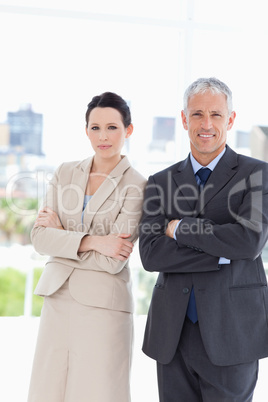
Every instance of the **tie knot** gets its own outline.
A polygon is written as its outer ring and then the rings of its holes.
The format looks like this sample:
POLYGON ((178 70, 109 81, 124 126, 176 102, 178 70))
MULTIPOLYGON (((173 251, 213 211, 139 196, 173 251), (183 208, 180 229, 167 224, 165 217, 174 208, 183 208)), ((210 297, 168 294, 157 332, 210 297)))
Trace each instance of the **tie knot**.
POLYGON ((211 171, 209 168, 202 168, 198 170, 196 174, 199 176, 201 183, 199 184, 204 185, 208 179, 209 175, 210 177, 211 171))

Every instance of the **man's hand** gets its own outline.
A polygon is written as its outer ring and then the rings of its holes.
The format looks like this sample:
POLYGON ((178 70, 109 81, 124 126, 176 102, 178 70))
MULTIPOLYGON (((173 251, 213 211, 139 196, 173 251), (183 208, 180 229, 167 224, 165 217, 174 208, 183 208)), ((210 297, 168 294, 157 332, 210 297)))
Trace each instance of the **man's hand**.
POLYGON ((173 239, 174 237, 174 231, 177 224, 180 220, 173 220, 169 222, 167 227, 166 230, 165 234, 171 238, 173 239))

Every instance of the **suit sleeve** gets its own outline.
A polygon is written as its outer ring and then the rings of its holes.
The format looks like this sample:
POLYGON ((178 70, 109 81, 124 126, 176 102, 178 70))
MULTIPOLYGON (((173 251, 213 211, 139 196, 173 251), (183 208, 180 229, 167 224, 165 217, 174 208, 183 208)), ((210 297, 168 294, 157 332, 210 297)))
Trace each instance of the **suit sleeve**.
POLYGON ((162 188, 156 185, 153 175, 148 179, 148 184, 146 188, 143 209, 143 216, 141 221, 139 243, 141 260, 146 271, 152 271, 171 273, 186 273, 216 271, 219 270, 218 264, 219 258, 203 252, 197 247, 188 247, 184 245, 180 245, 174 240, 165 235, 166 226, 168 223, 163 202, 163 198, 161 195, 162 188))
POLYGON ((263 163, 259 163, 247 178, 234 185, 232 192, 243 192, 243 200, 237 211, 232 211, 233 221, 228 223, 219 225, 211 220, 187 217, 183 219, 176 233, 178 247, 185 247, 196 248, 205 253, 219 257, 222 256, 231 260, 238 260, 245 259, 254 260, 259 256, 267 241, 268 237, 268 164, 263 163), (199 231, 190 230, 193 225, 199 227, 199 231))
MULTIPOLYGON (((82 238, 87 234, 85 233, 66 230, 61 230, 54 228, 37 226, 33 228, 31 232, 31 237, 32 243, 36 251, 40 254, 56 257, 67 258, 74 260, 81 260, 81 256, 79 256, 78 251, 82 238)), ((47 192, 42 207, 49 207, 60 216, 58 197, 58 185, 60 187, 59 178, 63 164, 56 171, 48 185, 47 192)))

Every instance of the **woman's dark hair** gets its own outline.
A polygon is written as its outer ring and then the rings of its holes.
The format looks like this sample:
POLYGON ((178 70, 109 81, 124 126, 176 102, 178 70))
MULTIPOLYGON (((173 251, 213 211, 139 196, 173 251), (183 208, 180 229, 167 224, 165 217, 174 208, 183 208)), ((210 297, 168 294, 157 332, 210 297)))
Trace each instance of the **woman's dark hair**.
POLYGON ((130 110, 126 102, 123 98, 116 94, 111 92, 106 92, 98 96, 94 96, 91 101, 88 105, 86 115, 85 114, 86 121, 86 125, 88 125, 89 116, 92 110, 97 107, 110 107, 115 109, 121 114, 123 123, 126 129, 131 123, 131 115, 130 110))

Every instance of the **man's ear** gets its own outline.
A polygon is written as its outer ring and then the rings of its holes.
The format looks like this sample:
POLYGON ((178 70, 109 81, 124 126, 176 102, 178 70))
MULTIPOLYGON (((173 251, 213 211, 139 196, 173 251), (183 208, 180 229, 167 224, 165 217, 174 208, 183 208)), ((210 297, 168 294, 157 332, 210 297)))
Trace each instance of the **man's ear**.
POLYGON ((229 117, 228 121, 227 130, 230 130, 232 127, 234 123, 236 117, 236 113, 233 111, 229 117))
POLYGON ((184 110, 182 110, 181 113, 182 123, 185 130, 188 130, 187 118, 184 112, 184 110))

